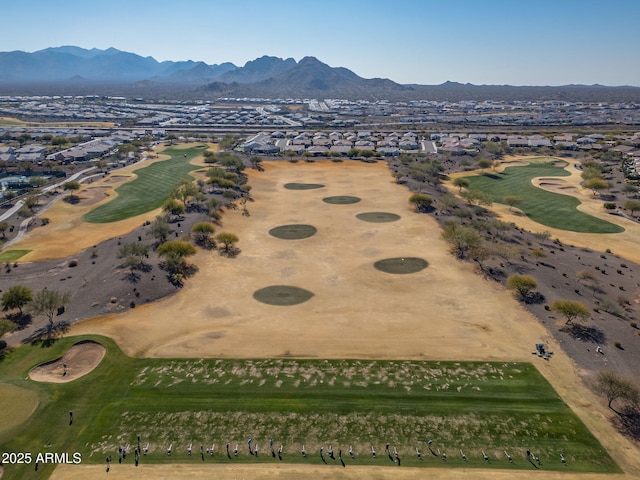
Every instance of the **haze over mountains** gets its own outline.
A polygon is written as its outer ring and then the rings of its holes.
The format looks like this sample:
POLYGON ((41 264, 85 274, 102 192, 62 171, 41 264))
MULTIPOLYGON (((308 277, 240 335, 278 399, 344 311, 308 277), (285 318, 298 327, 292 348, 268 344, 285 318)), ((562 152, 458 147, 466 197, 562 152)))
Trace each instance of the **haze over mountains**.
POLYGON ((268 56, 260 57, 239 67, 229 62, 211 65, 196 61, 158 61, 153 58, 111 48, 105 50, 63 46, 30 53, 20 51, 0 52, 0 94, 113 94, 161 98, 166 97, 187 99, 229 97, 298 98, 325 98, 407 100, 427 99, 444 101, 477 100, 529 100, 640 102, 640 87, 615 87, 576 85, 557 87, 480 86, 450 82, 439 85, 402 85, 387 79, 365 79, 344 67, 331 67, 313 57, 306 57, 297 62, 292 58, 285 59, 268 56))

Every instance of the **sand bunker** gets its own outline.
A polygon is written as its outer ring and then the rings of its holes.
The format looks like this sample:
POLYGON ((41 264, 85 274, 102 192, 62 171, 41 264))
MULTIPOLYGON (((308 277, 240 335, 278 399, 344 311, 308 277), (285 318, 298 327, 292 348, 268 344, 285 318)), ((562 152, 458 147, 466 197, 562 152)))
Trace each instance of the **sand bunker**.
POLYGON ((40 382, 62 383, 66 383, 86 375, 98 366, 106 353, 105 347, 98 343, 90 341, 76 343, 59 359, 37 366, 30 371, 29 376, 32 380, 40 382))
POLYGON ((103 186, 90 186, 80 192, 79 196, 79 203, 86 206, 93 205, 110 196, 111 187, 103 186))

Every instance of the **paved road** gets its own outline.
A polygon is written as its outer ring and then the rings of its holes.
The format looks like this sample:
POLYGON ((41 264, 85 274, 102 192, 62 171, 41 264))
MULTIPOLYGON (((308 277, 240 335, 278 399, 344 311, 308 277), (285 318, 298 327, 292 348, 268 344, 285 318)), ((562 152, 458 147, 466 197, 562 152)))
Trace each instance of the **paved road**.
POLYGON ((437 147, 434 141, 427 140, 423 140, 422 142, 421 140, 421 147, 422 151, 424 151, 428 153, 437 153, 438 151, 437 147))
MULTIPOLYGON (((3 245, 3 249, 5 249, 12 244, 17 242, 22 239, 27 232, 30 224, 36 217, 44 213, 65 194, 61 194, 57 195, 38 211, 37 215, 23 220, 19 226, 18 231, 15 237, 8 241, 3 245)), ((95 167, 90 167, 74 174, 55 184, 45 187, 41 190, 41 194, 49 192, 61 187, 64 183, 75 180, 86 173, 97 168, 95 167)), ((24 204, 24 200, 18 200, 15 205, 1 216, 0 217, 0 221, 8 218, 20 209, 24 204)), ((84 178, 79 181, 82 182, 87 179, 84 178)))

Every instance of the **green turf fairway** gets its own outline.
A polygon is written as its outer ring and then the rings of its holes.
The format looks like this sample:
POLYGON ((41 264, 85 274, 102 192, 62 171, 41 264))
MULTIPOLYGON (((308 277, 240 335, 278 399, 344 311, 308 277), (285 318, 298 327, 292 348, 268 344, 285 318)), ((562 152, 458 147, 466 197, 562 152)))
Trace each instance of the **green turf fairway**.
POLYGON ((526 166, 518 166, 508 167, 501 173, 487 173, 483 175, 463 177, 470 181, 469 189, 479 190, 491 195, 494 202, 504 203, 504 196, 516 196, 522 199, 522 203, 518 207, 531 219, 543 225, 559 229, 584 233, 619 233, 625 230, 622 227, 581 212, 576 208, 581 202, 575 197, 546 191, 533 185, 530 180, 537 177, 566 176, 570 174, 561 167, 554 166, 552 162, 533 162, 526 166))
POLYGON ((201 167, 189 164, 194 157, 202 154, 202 146, 195 146, 187 149, 168 148, 161 153, 171 156, 169 160, 154 163, 134 171, 138 178, 115 189, 119 196, 89 212, 82 218, 89 223, 104 223, 115 222, 145 213, 161 206, 165 201, 174 187, 183 179, 193 179, 188 173, 201 167))
MULTIPOLYGON (((81 452, 83 463, 103 463, 108 453, 117 462, 117 446, 132 445, 125 462, 133 467, 133 449, 140 433, 143 446, 150 442, 149 455, 142 457, 142 462, 159 463, 201 462, 199 447, 216 444, 217 454, 205 457, 205 462, 278 462, 268 455, 268 439, 273 438, 276 447, 283 443, 285 462, 321 464, 318 447, 342 449, 347 464, 392 466, 383 451, 386 441, 399 450, 404 466, 491 468, 535 470, 524 455, 528 448, 541 458, 541 470, 562 470, 578 472, 620 472, 610 456, 531 364, 521 363, 273 359, 263 360, 207 359, 134 359, 125 356, 110 339, 96 337, 64 338, 52 347, 26 346, 13 351, 0 362, 0 384, 12 384, 38 392, 41 403, 29 421, 7 430, 0 426, 0 446, 4 452, 81 452), (100 366, 87 376, 66 384, 36 383, 25 378, 32 366, 60 357, 74 342, 88 338, 101 342, 108 350, 100 366), (446 464, 429 454, 426 441, 433 438, 433 449, 449 453, 446 464), (231 459, 221 454, 225 444, 239 444, 240 455, 231 459), (248 437, 260 446, 260 457, 247 455, 248 437), (422 448, 424 461, 417 461, 415 447, 422 448), (353 460, 345 453, 352 444, 357 459, 353 460), (368 453, 372 444, 378 450, 376 460, 368 453), (488 465, 482 458, 481 449, 492 458, 488 465), (186 447, 192 442, 194 455, 188 457, 186 447), (513 465, 505 459, 505 449, 514 459, 513 465), (307 459, 299 454, 303 443, 307 451, 307 459), (464 449, 468 462, 461 460, 459 450, 464 449), (568 466, 561 465, 560 453, 567 458, 568 466), (173 443, 173 456, 167 456, 166 449, 173 443), (69 410, 75 420, 69 426, 69 410)), ((7 465, 4 478, 24 479, 34 475, 34 465, 7 465)), ((54 467, 41 464, 38 478, 42 478, 54 467)))
POLYGON ((31 251, 32 250, 6 250, 0 254, 0 262, 12 262, 17 260, 31 251))

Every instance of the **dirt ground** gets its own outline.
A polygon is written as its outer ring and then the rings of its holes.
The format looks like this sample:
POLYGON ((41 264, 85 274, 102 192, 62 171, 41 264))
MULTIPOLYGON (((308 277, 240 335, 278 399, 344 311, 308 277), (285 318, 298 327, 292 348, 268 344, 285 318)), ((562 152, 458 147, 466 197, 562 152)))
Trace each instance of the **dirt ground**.
MULTIPOLYGON (((239 211, 225 213, 223 230, 238 234, 241 253, 237 258, 221 258, 217 252, 200 252, 194 260, 201 269, 177 295, 120 315, 102 316, 73 325, 69 334, 96 333, 111 336, 129 355, 153 357, 261 357, 380 358, 532 361, 608 450, 627 474, 624 478, 640 478, 640 450, 611 427, 606 406, 582 384, 575 365, 541 323, 498 285, 479 276, 470 264, 453 261, 433 219, 413 212, 407 200, 411 193, 396 184, 385 164, 315 162, 292 165, 286 162, 265 163, 263 173, 249 172, 254 202, 247 204, 251 217, 242 216, 239 211), (295 285, 314 292, 314 298, 303 304, 287 307, 268 306, 252 299, 253 292, 268 285, 295 285), (372 263, 383 258, 420 256, 430 262, 427 269, 412 275, 391 275, 375 270, 372 263), (319 232, 305 240, 279 240, 267 234, 272 227, 296 223, 312 224, 319 232), (354 217, 358 213, 377 211, 400 214, 400 221, 382 224, 362 222, 354 217), (363 201, 349 205, 326 205, 321 198, 336 195, 355 195, 363 201), (549 363, 530 354, 536 342, 545 342, 555 354, 549 363), (290 182, 321 183, 327 187, 315 190, 286 190, 283 185, 290 182)), ((215 468, 216 478, 237 478, 242 475, 293 479, 310 473, 316 467, 249 467, 245 470, 215 468)), ((495 478, 502 473, 478 471, 463 476, 461 470, 429 471, 430 478, 495 478)), ((179 465, 170 467, 154 467, 153 478, 161 478, 165 468, 172 478, 188 478, 196 473, 179 465)), ((345 478, 400 478, 398 469, 387 472, 365 467, 360 475, 345 478)), ((424 477, 424 471, 403 473, 408 478, 424 477)), ((508 472, 509 479, 531 474, 508 472)), ((72 467, 58 469, 68 478, 72 467)), ((88 472, 93 466, 77 469, 88 472)))
POLYGON ((107 350, 101 345, 95 342, 82 342, 74 345, 60 358, 54 361, 35 367, 29 372, 29 376, 32 380, 40 382, 65 383, 75 380, 87 374, 96 368, 102 360, 107 350))
MULTIPOLYGON (((404 480, 422 480, 426 478, 437 480, 471 479, 478 480, 528 480, 532 478, 538 478, 546 480, 567 480, 573 478, 584 480, 616 480, 626 478, 638 478, 621 475, 573 474, 566 472, 530 471, 506 471, 486 469, 447 469, 443 468, 415 469, 389 466, 381 467, 364 467, 348 465, 348 467, 315 465, 311 466, 289 465, 220 465, 213 466, 180 464, 170 466, 141 464, 137 468, 131 465, 112 464, 109 474, 109 479, 131 479, 135 468, 135 478, 142 480, 166 480, 196 478, 213 478, 227 480, 247 479, 252 478, 282 480, 297 480, 301 478, 312 478, 316 480, 381 480, 385 479, 404 480)), ((105 466, 88 466, 62 465, 53 472, 50 480, 83 480, 87 478, 98 478, 105 475, 105 466)))

